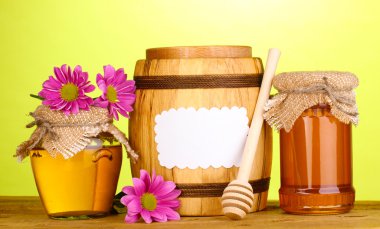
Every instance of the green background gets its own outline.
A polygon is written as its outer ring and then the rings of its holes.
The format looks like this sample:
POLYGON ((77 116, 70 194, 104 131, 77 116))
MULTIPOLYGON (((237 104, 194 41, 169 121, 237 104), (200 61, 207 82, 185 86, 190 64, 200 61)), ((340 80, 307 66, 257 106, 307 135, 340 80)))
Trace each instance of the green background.
MULTIPOLYGON (((351 71, 359 76, 360 86, 356 91, 360 115, 360 125, 353 131, 354 167, 354 183, 358 200, 379 200, 380 187, 379 180, 379 138, 380 125, 379 118, 380 78, 378 74, 380 55, 380 1, 351 0, 312 0, 304 1, 294 0, 242 1, 202 0, 118 1, 36 0, 32 1, 0 0, 0 110, 1 129, 0 134, 0 195, 38 195, 34 182, 29 158, 18 164, 12 156, 18 144, 27 139, 33 130, 24 127, 32 119, 27 114, 39 105, 39 101, 28 96, 41 90, 41 85, 53 72, 53 67, 66 63, 72 66, 79 64, 90 74, 90 78, 95 84, 95 74, 102 71, 102 65, 111 64, 117 67, 124 67, 130 78, 132 77, 136 60, 145 58, 145 49, 154 47, 188 45, 248 45, 253 47, 254 56, 262 57, 265 64, 268 47, 278 47, 282 54, 277 72, 307 70, 332 70, 351 71)), ((274 133, 274 142, 272 179, 269 198, 277 199, 280 180, 278 134, 274 133)), ((123 186, 131 183, 129 163, 125 158, 119 183, 119 190, 123 186)), ((116 124, 124 131, 127 131, 127 119, 123 119, 116 124)), ((100 95, 99 90, 92 95, 100 95)))

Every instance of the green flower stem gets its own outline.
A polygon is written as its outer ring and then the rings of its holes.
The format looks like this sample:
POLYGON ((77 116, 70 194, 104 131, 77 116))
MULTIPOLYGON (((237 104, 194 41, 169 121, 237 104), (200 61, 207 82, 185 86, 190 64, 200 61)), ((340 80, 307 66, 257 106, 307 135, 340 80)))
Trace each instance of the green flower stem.
POLYGON ((44 99, 44 98, 34 94, 30 94, 31 97, 34 98, 38 99, 43 101, 44 99))

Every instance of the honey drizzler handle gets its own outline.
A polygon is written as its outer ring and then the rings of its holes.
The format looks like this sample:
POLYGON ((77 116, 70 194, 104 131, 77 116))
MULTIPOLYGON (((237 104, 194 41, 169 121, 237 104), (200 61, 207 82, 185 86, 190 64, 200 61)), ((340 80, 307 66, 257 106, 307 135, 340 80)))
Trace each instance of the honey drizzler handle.
POLYGON ((222 198, 223 211, 226 216, 232 219, 242 219, 249 211, 252 207, 253 203, 253 191, 251 186, 248 182, 256 152, 257 146, 263 123, 263 118, 264 106, 269 97, 273 77, 274 77, 280 53, 279 49, 270 49, 268 55, 266 66, 260 90, 251 124, 241 160, 241 165, 239 169, 237 179, 229 183, 229 184, 224 191, 222 198))

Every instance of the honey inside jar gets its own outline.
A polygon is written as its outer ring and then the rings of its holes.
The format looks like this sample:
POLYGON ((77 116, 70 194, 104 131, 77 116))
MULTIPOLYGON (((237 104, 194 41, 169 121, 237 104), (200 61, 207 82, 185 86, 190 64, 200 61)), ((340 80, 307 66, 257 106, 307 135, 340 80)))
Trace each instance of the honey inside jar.
POLYGON ((120 144, 116 146, 104 146, 100 149, 85 149, 68 159, 64 159, 61 154, 57 154, 55 158, 50 155, 49 152, 41 148, 31 150, 30 155, 32 167, 39 194, 47 214, 52 218, 62 218, 69 217, 73 218, 77 217, 82 218, 107 214, 112 206, 113 197, 116 191, 117 183, 122 161, 122 148, 120 144))
POLYGON ((352 185, 352 157, 351 134, 351 125, 342 123, 330 113, 330 107, 322 104, 310 108, 304 111, 300 117, 296 120, 291 130, 287 133, 283 128, 280 133, 281 187, 279 191, 280 195, 280 207, 287 212, 298 214, 330 214, 347 212, 353 207, 355 191, 352 185))

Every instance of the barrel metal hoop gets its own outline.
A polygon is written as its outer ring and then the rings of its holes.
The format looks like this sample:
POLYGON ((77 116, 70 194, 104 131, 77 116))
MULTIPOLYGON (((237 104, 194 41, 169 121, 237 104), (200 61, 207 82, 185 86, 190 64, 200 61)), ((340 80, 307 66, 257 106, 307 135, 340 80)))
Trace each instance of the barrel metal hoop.
POLYGON ((137 89, 190 89, 201 88, 205 89, 210 88, 237 88, 256 87, 260 87, 262 79, 263 74, 259 73, 257 74, 223 74, 201 75, 173 75, 151 76, 134 76, 135 83, 137 89))
MULTIPOLYGON (((187 198, 211 197, 221 197, 225 188, 227 187, 229 183, 195 183, 193 184, 176 184, 177 188, 177 189, 181 190, 181 195, 178 197, 187 198)), ((260 193, 268 191, 269 187, 270 179, 270 177, 266 178, 250 181, 248 182, 252 185, 253 193, 260 193)))

